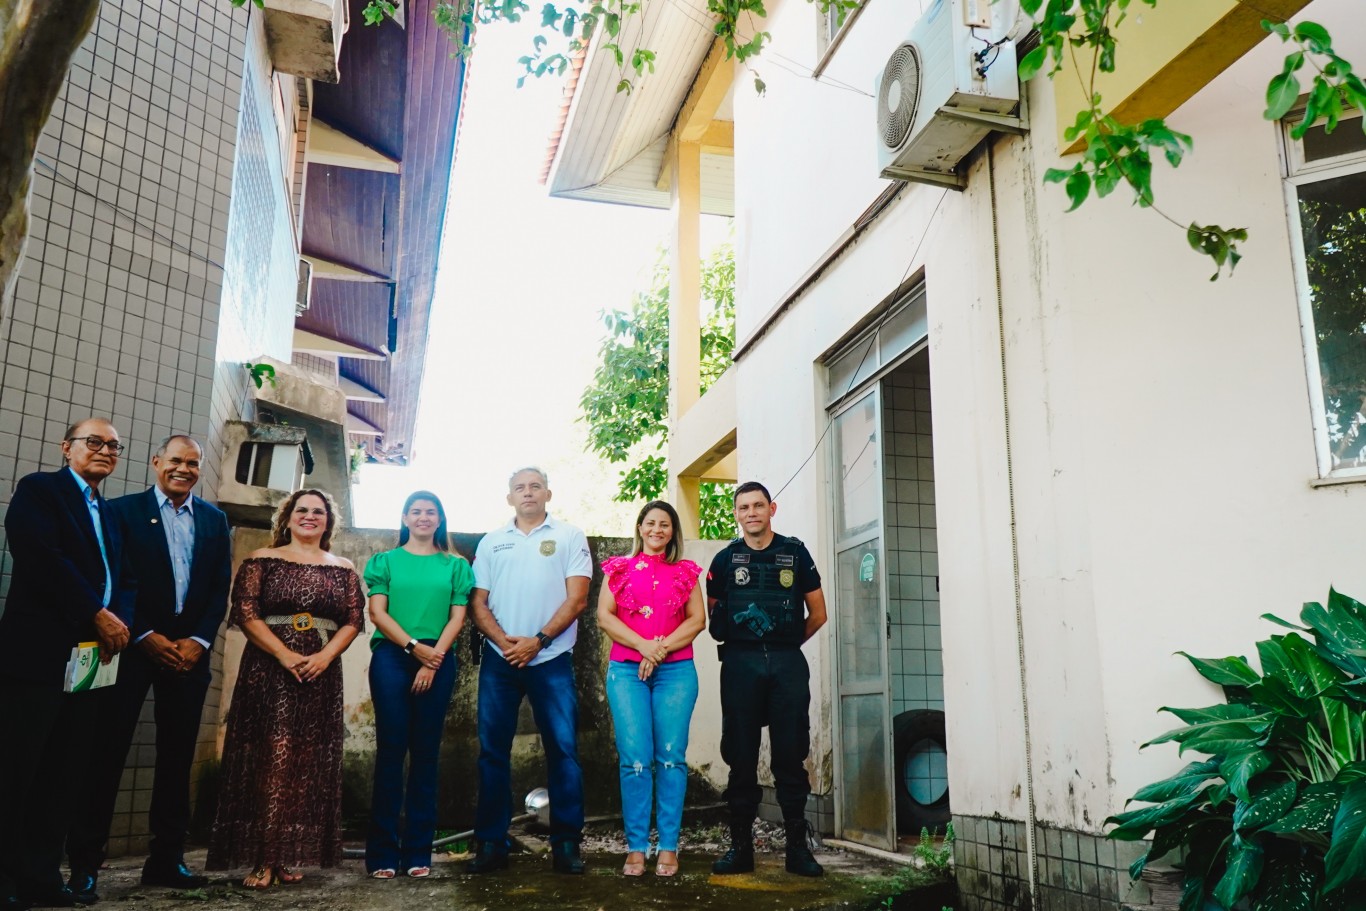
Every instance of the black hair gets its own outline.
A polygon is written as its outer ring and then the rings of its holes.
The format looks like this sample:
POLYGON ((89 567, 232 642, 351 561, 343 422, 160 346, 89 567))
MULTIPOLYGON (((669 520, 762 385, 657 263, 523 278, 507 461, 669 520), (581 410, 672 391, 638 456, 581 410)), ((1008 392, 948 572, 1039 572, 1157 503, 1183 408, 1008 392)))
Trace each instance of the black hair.
MULTIPOLYGON (((432 502, 437 510, 439 521, 434 537, 434 544, 438 550, 449 553, 449 537, 446 513, 439 497, 430 491, 418 490, 408 496, 404 503, 402 513, 404 517, 416 502, 424 500, 432 502)), ((406 525, 401 525, 399 532, 399 546, 406 544, 410 537, 410 532, 406 525)))
POLYGON ((655 509, 664 511, 668 516, 672 524, 672 534, 664 552, 665 561, 670 564, 677 563, 682 556, 682 540, 679 516, 673 506, 664 500, 654 500, 645 504, 639 512, 633 530, 633 556, 640 554, 644 548, 640 527, 648 514, 655 509))
POLYGON ((737 486, 734 492, 733 503, 738 501, 738 497, 743 494, 757 491, 763 494, 767 502, 772 503, 772 498, 768 490, 762 483, 755 481, 748 481, 737 486))

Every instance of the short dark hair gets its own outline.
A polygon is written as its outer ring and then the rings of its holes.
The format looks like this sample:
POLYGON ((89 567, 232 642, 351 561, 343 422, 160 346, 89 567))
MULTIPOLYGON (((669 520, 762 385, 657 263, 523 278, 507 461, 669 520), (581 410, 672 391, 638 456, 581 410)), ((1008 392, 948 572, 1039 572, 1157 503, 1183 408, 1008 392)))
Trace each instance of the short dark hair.
POLYGON ((633 531, 633 556, 641 554, 644 547, 640 529, 646 516, 652 511, 657 509, 665 512, 672 524, 672 534, 664 552, 665 563, 674 564, 681 560, 683 547, 679 516, 674 507, 664 500, 654 500, 644 504, 637 517, 633 531))
MULTIPOLYGON (((417 501, 429 501, 435 506, 438 513, 439 523, 434 535, 434 545, 440 551, 449 553, 449 535, 447 525, 447 519, 443 504, 437 495, 427 490, 418 490, 409 495, 405 501, 402 513, 404 517, 417 501)), ((399 531, 399 547, 407 543, 410 537, 410 532, 406 525, 401 524, 399 531)))
POLYGON ((743 494, 753 492, 758 492, 762 493, 766 501, 772 503, 772 498, 768 490, 762 483, 755 481, 748 481, 737 486, 734 492, 733 503, 738 502, 738 497, 743 494))

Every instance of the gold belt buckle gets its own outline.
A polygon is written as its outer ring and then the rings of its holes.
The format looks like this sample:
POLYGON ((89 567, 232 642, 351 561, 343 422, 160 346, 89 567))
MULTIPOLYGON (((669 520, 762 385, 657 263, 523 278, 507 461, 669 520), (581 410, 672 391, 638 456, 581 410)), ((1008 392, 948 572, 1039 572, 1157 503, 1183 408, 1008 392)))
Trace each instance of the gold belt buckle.
POLYGON ((314 628, 312 613, 303 612, 291 616, 291 621, 293 628, 298 631, 306 631, 314 628))

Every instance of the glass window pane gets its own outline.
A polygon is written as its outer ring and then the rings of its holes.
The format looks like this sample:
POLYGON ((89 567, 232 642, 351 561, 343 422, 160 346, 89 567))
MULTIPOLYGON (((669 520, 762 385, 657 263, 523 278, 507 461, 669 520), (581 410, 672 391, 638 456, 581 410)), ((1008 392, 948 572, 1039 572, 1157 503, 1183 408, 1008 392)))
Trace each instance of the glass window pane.
POLYGON ((888 792, 886 698, 883 694, 844 696, 840 702, 842 777, 842 820, 845 836, 861 840, 887 841, 892 812, 888 792))
POLYGON ((879 434, 875 394, 871 394, 834 419, 834 431, 838 525, 840 538, 877 527, 881 517, 881 449, 878 443, 879 434))
POLYGON ((1302 138, 1304 161, 1315 162, 1359 152, 1366 150, 1366 136, 1361 128, 1360 120, 1356 118, 1349 119, 1345 118, 1330 134, 1324 124, 1311 127, 1302 138))
POLYGON ((1366 467, 1366 335, 1366 173, 1359 173, 1298 186, 1299 208, 1313 326, 1322 383, 1323 398, 1332 469, 1366 467))
POLYGON ((879 540, 875 540, 838 554, 836 575, 838 587, 837 599, 840 682, 842 686, 884 683, 883 658, 887 618, 881 595, 881 568, 879 564, 879 540))
POLYGON ((880 362, 877 349, 876 334, 869 334, 855 343, 841 355, 827 363, 828 379, 828 402, 834 402, 846 395, 874 373, 878 368, 880 362))

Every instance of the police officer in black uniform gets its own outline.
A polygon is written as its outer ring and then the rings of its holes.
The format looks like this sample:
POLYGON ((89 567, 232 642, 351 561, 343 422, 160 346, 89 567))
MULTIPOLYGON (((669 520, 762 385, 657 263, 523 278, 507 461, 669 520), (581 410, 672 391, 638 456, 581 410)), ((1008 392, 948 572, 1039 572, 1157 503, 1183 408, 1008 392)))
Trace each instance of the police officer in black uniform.
POLYGON ((809 752, 809 668, 800 647, 826 622, 826 608, 819 574, 805 545, 798 539, 775 534, 770 525, 776 509, 767 489, 759 482, 746 482, 735 489, 734 510, 742 535, 717 554, 709 569, 707 587, 711 635, 721 643, 722 756, 730 768, 724 797, 730 810, 731 848, 712 865, 716 874, 751 872, 754 865, 752 826, 762 797, 757 775, 762 727, 769 726, 772 770, 786 831, 786 870, 801 876, 820 876, 824 872, 807 847, 806 799, 811 789, 804 764, 809 752))

